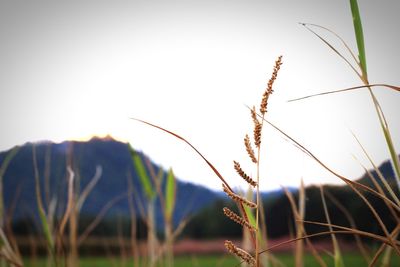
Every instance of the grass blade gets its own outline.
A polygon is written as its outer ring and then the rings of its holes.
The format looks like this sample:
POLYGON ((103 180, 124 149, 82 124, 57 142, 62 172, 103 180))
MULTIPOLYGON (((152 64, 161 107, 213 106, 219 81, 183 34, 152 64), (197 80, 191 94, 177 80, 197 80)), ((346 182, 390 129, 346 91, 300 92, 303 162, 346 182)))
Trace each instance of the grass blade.
POLYGON ((172 169, 170 169, 168 173, 166 184, 165 201, 165 206, 166 218, 170 219, 172 216, 174 210, 176 197, 176 181, 172 169))
MULTIPOLYGON (((334 233, 331 234, 331 235, 334 251, 334 263, 335 267, 344 267, 344 264, 340 249, 338 242, 334 233)), ((332 232, 333 232, 331 221, 328 210, 324 194, 323 186, 320 186, 320 191, 323 207, 326 219, 328 223, 329 230, 332 232)))
POLYGON ((43 205, 40 187, 40 179, 39 172, 37 164, 36 151, 35 145, 33 145, 32 148, 32 153, 35 183, 36 198, 39 214, 40 220, 43 232, 51 258, 52 262, 53 260, 55 264, 57 267, 57 261, 55 253, 55 247, 52 232, 51 226, 49 225, 45 210, 43 205))
POLYGON ((395 172, 395 176, 398 188, 400 191, 400 164, 398 155, 394 147, 390 132, 387 126, 385 129, 384 127, 384 134, 387 144, 392 160, 394 167, 395 172))
MULTIPOLYGON (((356 38, 359 54, 360 65, 362 69, 363 74, 362 79, 367 86, 369 84, 368 80, 366 59, 365 50, 363 31, 362 27, 361 18, 358 6, 357 0, 350 0, 350 3, 354 26, 356 38)), ((381 125, 393 163, 395 171, 396 181, 400 190, 400 164, 399 160, 398 155, 394 148, 390 132, 388 127, 383 113, 377 100, 371 90, 370 91, 371 95, 373 99, 375 107, 376 108, 381 125)))
MULTIPOLYGON (((301 205, 304 205, 304 214, 302 215, 300 214, 300 210, 298 209, 292 192, 289 191, 286 187, 282 187, 282 188, 290 203, 294 218, 296 226, 301 228, 301 235, 297 235, 298 242, 301 242, 303 236, 307 236, 306 230, 305 230, 303 221, 304 221, 305 212, 305 202, 304 203, 298 203, 301 205)), ((310 250, 310 251, 315 259, 321 267, 327 267, 326 263, 323 260, 312 243, 309 238, 305 238, 306 243, 310 250)), ((305 200, 305 193, 304 186, 302 186, 304 191, 301 198, 304 198, 304 202, 305 200)), ((300 196, 299 199, 300 200, 300 196)))
MULTIPOLYGON (((328 31, 332 33, 343 42, 345 46, 351 54, 353 57, 353 54, 349 48, 348 47, 348 46, 341 37, 332 31, 324 27, 318 25, 312 24, 301 23, 304 27, 316 36, 323 42, 334 52, 347 63, 350 67, 357 75, 361 80, 363 77, 343 54, 339 52, 336 48, 320 35, 310 28, 309 25, 318 27, 328 31)), ((359 64, 358 62, 355 63, 359 64)))
POLYGON ((366 58, 364 40, 362 25, 361 18, 358 6, 357 0, 350 0, 350 5, 352 14, 355 33, 358 48, 360 65, 363 73, 363 77, 367 78, 367 69, 366 58))
MULTIPOLYGON (((354 229, 357 229, 356 224, 352 216, 349 211, 345 208, 345 206, 340 203, 329 191, 324 191, 325 194, 329 199, 343 214, 347 220, 350 226, 354 229)), ((361 239, 358 235, 354 236, 356 243, 356 244, 364 258, 367 264, 369 262, 371 257, 370 256, 368 251, 361 239)))
MULTIPOLYGON (((366 156, 373 167, 381 182, 389 193, 392 198, 399 207, 400 207, 400 201, 398 197, 389 184, 386 180, 386 179, 373 161, 370 155, 369 155, 364 147, 354 133, 353 135, 357 142, 360 146, 365 156, 366 156)), ((370 178, 373 183, 377 181, 375 179, 367 168, 361 164, 361 165, 370 178)), ((375 185, 378 189, 379 191, 379 188, 375 185)), ((381 194, 383 194, 382 191, 381 194)), ((389 204, 388 207, 390 206, 389 204)))
POLYGON ((7 169, 9 164, 14 157, 17 153, 20 147, 16 146, 9 152, 8 152, 5 158, 1 164, 0 171, 0 227, 2 227, 4 223, 4 209, 3 190, 3 177, 7 169))
POLYGON ((103 170, 101 165, 97 165, 95 170, 95 174, 93 177, 84 189, 78 199, 76 203, 76 210, 79 212, 81 209, 86 199, 97 183, 101 177, 102 176, 102 172, 103 170))
MULTIPOLYGON (((130 118, 134 120, 142 123, 155 128, 164 132, 180 140, 185 143, 195 151, 206 163, 213 171, 226 187, 231 191, 233 191, 232 189, 220 173, 208 159, 194 146, 187 140, 181 136, 171 131, 159 126, 140 119, 134 118, 130 118)), ((247 221, 249 220, 247 217, 244 207, 243 203, 238 203, 239 208, 243 214, 243 215, 247 221)), ((255 239, 252 235, 252 239, 253 243, 255 243, 255 239)))
MULTIPOLYGON (((303 179, 301 179, 300 189, 299 189, 298 210, 299 219, 304 220, 305 216, 305 189, 303 179)), ((303 241, 298 241, 300 242, 296 242, 295 255, 296 266, 300 267, 304 265, 304 261, 303 257, 304 253, 304 246, 303 241)), ((303 226, 302 222, 296 222, 296 237, 299 238, 303 236, 303 226)))
POLYGON ((400 210, 400 207, 399 207, 385 196, 374 190, 369 187, 354 181, 352 181, 337 173, 326 165, 312 153, 302 145, 272 123, 265 119, 262 119, 267 123, 287 138, 296 145, 299 149, 312 158, 325 169, 343 181, 350 186, 353 191, 362 199, 372 213, 382 229, 385 234, 388 243, 395 249, 397 254, 400 255, 400 249, 395 243, 392 237, 390 236, 386 226, 384 224, 376 211, 376 210, 360 191, 356 188, 360 188, 373 194, 384 200, 389 204, 393 206, 396 210, 400 210))
POLYGON ((319 96, 337 93, 355 90, 360 89, 364 89, 362 88, 368 89, 372 87, 386 87, 393 90, 400 92, 400 87, 386 84, 373 84, 369 85, 364 85, 352 87, 341 89, 330 91, 319 93, 298 98, 294 99, 288 100, 288 102, 293 102, 305 99, 314 97, 319 96))
POLYGON ((136 171, 139 177, 142 187, 145 192, 146 196, 149 200, 151 200, 155 198, 156 194, 152 185, 151 180, 146 170, 145 164, 144 163, 138 153, 132 148, 130 144, 129 145, 129 149, 135 168, 136 171))

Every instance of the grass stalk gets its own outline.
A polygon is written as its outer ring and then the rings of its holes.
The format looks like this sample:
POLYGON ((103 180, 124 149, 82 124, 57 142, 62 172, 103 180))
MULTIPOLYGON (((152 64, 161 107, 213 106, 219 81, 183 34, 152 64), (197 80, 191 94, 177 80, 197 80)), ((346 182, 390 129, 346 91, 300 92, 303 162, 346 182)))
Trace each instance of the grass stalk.
POLYGON ((174 263, 173 244, 174 244, 173 227, 173 216, 175 207, 176 199, 176 179, 171 168, 168 173, 167 178, 165 192, 165 204, 164 213, 165 229, 166 255, 166 267, 173 267, 174 263))
MULTIPOLYGON (((334 250, 334 263, 335 267, 344 267, 344 264, 340 248, 338 242, 334 233, 332 233, 331 236, 332 241, 334 250)), ((331 220, 329 214, 329 213, 326 202, 324 192, 322 184, 319 188, 320 188, 320 191, 323 207, 326 219, 328 223, 329 230, 332 232, 333 231, 332 226, 331 220)))
POLYGON ((386 201, 391 205, 397 210, 400 210, 398 206, 385 196, 380 194, 374 190, 364 185, 357 182, 352 181, 339 174, 330 168, 326 165, 317 157, 302 145, 276 126, 270 122, 264 119, 268 124, 283 135, 289 140, 303 152, 314 160, 325 169, 337 177, 350 186, 353 191, 361 198, 371 211, 380 226, 385 234, 387 240, 400 256, 400 250, 396 243, 390 235, 386 227, 376 211, 369 202, 360 192, 357 188, 360 188, 367 191, 372 193, 382 199, 386 201))
POLYGON ((11 161, 16 155, 19 150, 19 148, 20 147, 16 146, 9 152, 8 152, 5 158, 1 164, 0 169, 0 227, 3 227, 4 225, 4 214, 5 214, 4 210, 4 206, 3 187, 3 183, 4 175, 11 161))
MULTIPOLYGON (((303 217, 300 213, 301 209, 297 207, 295 200, 293 195, 287 188, 283 187, 284 192, 286 195, 290 203, 292 211, 294 216, 296 228, 296 239, 297 239, 296 243, 298 242, 302 242, 302 238, 303 236, 307 236, 307 233, 304 227, 304 220, 305 212, 303 217), (297 234, 297 232, 299 232, 302 234, 297 234)), ((305 240, 307 244, 310 249, 313 256, 318 263, 321 267, 327 267, 326 263, 324 262, 322 258, 318 253, 316 249, 308 237, 304 239, 305 240)), ((296 257, 302 257, 303 255, 299 256, 295 255, 296 262, 299 262, 296 257)), ((299 204, 303 205, 301 200, 300 202, 299 200, 299 204)), ((300 253, 298 249, 295 253, 300 253)), ((305 200, 305 191, 303 194, 305 200)), ((305 210, 305 205, 304 207, 304 212, 305 210)), ((300 201, 300 196, 299 199, 300 201)))
MULTIPOLYGON (((303 179, 301 179, 300 189, 299 189, 298 210, 298 216, 300 220, 304 220, 305 216, 305 191, 303 179)), ((296 244, 295 253, 295 261, 296 267, 303 267, 304 265, 304 261, 303 257, 304 253, 304 244, 303 240, 299 240, 296 244)), ((303 236, 304 231, 304 227, 302 222, 296 221, 296 238, 299 238, 303 236)))
POLYGON ((140 258, 139 253, 139 249, 137 239, 137 219, 135 206, 133 202, 133 198, 134 188, 131 176, 129 171, 127 175, 128 193, 128 203, 129 207, 130 223, 130 230, 131 252, 133 259, 133 266, 135 267, 139 267, 140 258))
POLYGON ((56 255, 55 246, 51 228, 50 227, 43 204, 42 199, 40 187, 40 178, 39 171, 37 166, 36 151, 35 145, 33 145, 32 148, 33 165, 34 171, 35 182, 36 200, 38 208, 39 216, 43 232, 46 242, 49 254, 49 262, 53 262, 56 267, 60 266, 59 265, 56 255))
MULTIPOLYGON (((324 193, 328 198, 343 214, 346 218, 352 228, 355 229, 357 228, 356 224, 353 218, 349 212, 345 207, 345 206, 340 203, 329 191, 324 191, 324 193)), ((358 235, 354 235, 354 237, 356 241, 357 246, 363 257, 366 262, 366 263, 370 262, 371 258, 367 249, 358 235)))
MULTIPOLYGON (((357 0, 350 0, 350 4, 355 34, 358 50, 358 61, 356 58, 355 60, 361 71, 359 72, 355 69, 351 63, 336 49, 332 45, 319 35, 304 24, 303 25, 308 29, 327 45, 333 51, 347 63, 351 66, 364 85, 368 90, 370 94, 376 113, 378 117, 382 132, 384 136, 394 169, 395 173, 395 177, 397 184, 398 189, 400 190, 400 160, 397 153, 393 143, 390 130, 383 112, 381 107, 375 95, 372 90, 371 86, 368 80, 366 57, 364 40, 364 36, 362 27, 362 23, 357 0)), ((337 34, 330 30, 323 27, 320 27, 332 33, 342 41, 353 56, 353 54, 346 44, 337 34)), ((392 89, 396 88, 398 91, 398 87, 392 86, 392 89)))

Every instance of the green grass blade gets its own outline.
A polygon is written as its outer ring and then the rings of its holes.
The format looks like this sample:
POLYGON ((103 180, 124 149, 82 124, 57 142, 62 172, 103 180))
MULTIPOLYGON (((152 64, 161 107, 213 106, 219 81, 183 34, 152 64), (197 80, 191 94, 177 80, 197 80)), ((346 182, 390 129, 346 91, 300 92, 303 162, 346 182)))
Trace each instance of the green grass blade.
MULTIPOLYGON (((254 213, 253 214, 253 210, 246 205, 244 205, 244 209, 247 216, 249 222, 252 227, 256 228, 257 223, 256 221, 256 217, 254 213)), ((263 241, 262 234, 259 230, 257 233, 257 238, 259 241, 263 241)))
POLYGON ((324 187, 320 186, 320 190, 321 198, 325 215, 329 229, 332 233, 331 236, 333 245, 334 253, 334 266, 337 267, 343 267, 345 266, 343 260, 343 258, 341 252, 340 247, 336 238, 335 234, 333 233, 333 229, 329 214, 329 213, 325 199, 323 188, 324 187))
POLYGON ((12 150, 8 152, 5 158, 1 164, 0 171, 0 177, 3 177, 4 174, 7 169, 8 166, 11 161, 15 156, 20 148, 19 146, 15 146, 15 147, 11 149, 12 150))
POLYGON ((360 64, 363 74, 364 77, 367 78, 367 69, 366 58, 364 40, 363 32, 360 13, 359 10, 357 0, 350 0, 350 3, 353 20, 354 27, 357 44, 358 48, 360 64))
POLYGON ((8 152, 5 158, 1 164, 0 167, 0 226, 3 226, 4 220, 3 215, 4 217, 4 212, 3 193, 3 177, 11 161, 17 153, 20 147, 16 146, 9 152, 8 152))
POLYGON ((397 153, 394 147, 391 136, 390 131, 386 128, 383 129, 383 130, 385 138, 387 143, 388 149, 389 149, 393 164, 395 176, 398 188, 399 188, 400 191, 400 167, 399 158, 397 153))
MULTIPOLYGON (((356 39, 359 53, 360 66, 361 66, 363 73, 363 79, 364 83, 368 84, 367 71, 366 59, 363 32, 360 13, 359 10, 357 0, 350 0, 350 3, 354 26, 356 39)), ((375 107, 376 108, 381 125, 391 156, 395 171, 395 175, 397 184, 400 189, 400 164, 397 152, 395 151, 389 129, 387 125, 386 120, 382 111, 374 95, 370 89, 371 95, 373 99, 375 107)))
POLYGON ((140 182, 148 200, 151 200, 155 198, 156 194, 150 178, 146 170, 145 164, 144 163, 139 155, 135 151, 131 146, 129 143, 129 149, 133 163, 134 163, 135 169, 139 177, 140 181, 140 182))
POLYGON ((36 200, 38 208, 39 215, 42 228, 47 244, 51 259, 54 261, 56 267, 58 265, 57 260, 55 256, 55 249, 54 238, 53 238, 51 225, 49 224, 45 209, 44 208, 41 196, 39 171, 37 165, 36 150, 35 145, 33 145, 32 148, 32 155, 34 172, 35 182, 36 200))
POLYGON ((166 184, 165 201, 165 206, 166 218, 172 218, 173 211, 174 211, 176 196, 176 181, 172 169, 170 169, 168 173, 166 184))

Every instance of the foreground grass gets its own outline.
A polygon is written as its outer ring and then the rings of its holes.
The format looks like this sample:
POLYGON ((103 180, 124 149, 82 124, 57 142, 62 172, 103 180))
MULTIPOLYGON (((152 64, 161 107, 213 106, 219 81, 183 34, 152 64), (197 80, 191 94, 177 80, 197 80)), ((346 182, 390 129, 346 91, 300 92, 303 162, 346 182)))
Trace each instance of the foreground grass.
MULTIPOLYGON (((220 255, 198 256, 192 255, 194 256, 184 256, 176 257, 174 267, 185 267, 190 266, 194 267, 198 266, 205 267, 231 267, 238 266, 238 261, 236 258, 226 255, 220 255)), ((133 263, 131 259, 124 262, 117 258, 93 257, 88 258, 80 258, 80 267, 100 267, 119 266, 132 267, 133 263)), ((366 263, 360 254, 354 253, 345 253, 343 256, 344 262, 346 266, 366 266, 366 263)), ((286 266, 294 266, 295 264, 293 254, 275 254, 276 258, 283 264, 286 266)), ((29 259, 25 260, 25 266, 29 267, 46 266, 46 259, 39 259, 34 262, 29 259)), ((304 266, 310 267, 319 266, 311 255, 306 254, 304 257, 304 266)), ((332 257, 328 255, 323 255, 324 260, 328 266, 334 266, 332 257)), ((400 266, 400 257, 394 255, 390 266, 400 266)), ((160 264, 159 267, 164 266, 160 264)))

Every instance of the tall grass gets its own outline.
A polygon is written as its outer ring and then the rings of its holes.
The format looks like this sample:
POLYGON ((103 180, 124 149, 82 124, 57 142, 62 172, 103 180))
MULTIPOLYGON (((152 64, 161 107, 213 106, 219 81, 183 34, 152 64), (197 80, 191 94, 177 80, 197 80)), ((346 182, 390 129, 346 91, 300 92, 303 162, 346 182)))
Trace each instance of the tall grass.
POLYGON ((4 267, 7 261, 11 266, 19 267, 23 265, 21 256, 19 252, 18 247, 15 241, 13 235, 12 237, 12 231, 8 231, 11 235, 7 236, 4 230, 6 226, 5 210, 4 206, 3 191, 3 182, 4 176, 10 163, 15 156, 18 152, 20 148, 16 145, 6 156, 2 163, 0 167, 0 265, 4 267))
MULTIPOLYGON (((310 151, 297 141, 275 125, 266 120, 265 116, 268 99, 272 92, 272 87, 281 63, 280 56, 275 65, 273 74, 268 84, 267 89, 263 95, 259 112, 254 107, 250 109, 254 127, 252 141, 247 134, 244 139, 245 147, 250 159, 255 165, 257 175, 254 179, 245 173, 238 162, 234 162, 234 167, 238 174, 251 186, 255 188, 256 201, 252 202, 234 192, 227 181, 207 158, 186 139, 179 135, 162 127, 144 121, 138 120, 146 124, 159 129, 179 139, 189 145, 208 165, 222 182, 225 193, 238 204, 241 216, 224 207, 225 215, 251 232, 252 241, 254 248, 254 252, 240 248, 228 239, 225 243, 227 250, 249 265, 258 267, 262 265, 267 266, 275 263, 270 260, 261 263, 260 255, 267 253, 272 247, 260 251, 260 245, 263 239, 260 226, 260 194, 259 190, 260 172, 259 165, 261 153, 261 134, 264 123, 268 124, 291 141, 302 151, 309 156, 324 168, 346 183, 366 205, 372 214, 372 218, 382 230, 383 236, 358 230, 353 222, 351 228, 332 224, 326 202, 324 193, 321 186, 321 199, 327 223, 305 221, 304 216, 305 202, 302 192, 298 208, 294 203, 293 199, 288 191, 286 192, 291 202, 297 228, 296 237, 283 243, 298 242, 295 252, 296 266, 303 266, 302 254, 303 256, 302 240, 308 240, 314 236, 331 235, 334 249, 334 265, 338 267, 345 266, 340 251, 340 246, 336 237, 337 234, 347 234, 368 237, 382 244, 371 259, 367 254, 361 243, 359 246, 370 266, 375 265, 380 255, 384 251, 383 266, 387 266, 391 255, 393 251, 400 256, 400 243, 397 238, 400 231, 400 226, 390 230, 385 224, 377 211, 364 194, 372 194, 381 199, 392 212, 394 219, 400 223, 398 197, 387 183, 383 183, 390 194, 388 195, 379 186, 375 189, 351 180, 341 175, 329 167, 310 151), (303 223, 322 225, 328 227, 327 231, 309 235, 305 233, 303 223)), ((364 85, 335 91, 318 94, 319 95, 365 88, 369 90, 390 155, 392 159, 398 189, 400 189, 400 167, 398 155, 395 150, 389 128, 380 105, 372 90, 373 86, 384 86, 399 91, 400 87, 383 84, 370 84, 368 80, 367 64, 361 18, 356 0, 350 0, 350 4, 358 50, 358 57, 356 57, 344 40, 334 32, 322 26, 311 24, 302 24, 321 40, 353 69, 364 85), (352 55, 352 59, 347 59, 341 52, 313 30, 312 27, 317 27, 335 35, 352 55), (351 62, 354 59, 355 65, 351 62)), ((314 255, 322 267, 326 265, 316 252, 314 255)), ((376 178, 371 176, 372 181, 377 184, 376 178)), ((380 177, 381 181, 385 181, 384 177, 380 177)), ((351 216, 347 215, 352 222, 351 216)), ((311 97, 307 96, 300 99, 311 97)))
POLYGON ((129 149, 134 167, 139 177, 141 187, 144 192, 147 203, 147 208, 143 207, 143 203, 137 202, 141 207, 140 209, 142 217, 147 225, 147 242, 148 266, 152 267, 158 263, 165 264, 166 267, 170 267, 174 266, 174 255, 173 251, 174 243, 177 237, 183 230, 187 222, 186 218, 180 220, 176 227, 174 221, 174 214, 176 202, 176 196, 177 192, 176 179, 171 167, 164 178, 164 171, 161 167, 157 174, 151 162, 146 158, 140 156, 129 144, 129 149), (164 239, 162 243, 157 237, 157 229, 155 217, 156 200, 159 200, 164 221, 164 239))
MULTIPOLYGON (((295 100, 365 88, 369 91, 393 166, 396 182, 396 187, 387 182, 360 142, 356 138, 377 174, 376 178, 364 167, 372 183, 370 186, 348 179, 331 168, 323 162, 312 152, 267 119, 267 108, 269 99, 273 92, 273 87, 282 63, 282 56, 278 57, 273 68, 272 74, 262 95, 259 106, 249 108, 250 118, 253 123, 252 133, 245 135, 243 139, 244 149, 254 169, 253 171, 244 170, 238 160, 233 162, 233 167, 249 190, 246 196, 230 186, 229 182, 201 152, 183 137, 165 128, 139 119, 134 119, 175 137, 193 149, 221 181, 223 190, 229 198, 237 204, 239 213, 224 206, 222 212, 230 219, 243 227, 243 243, 241 247, 230 240, 225 241, 225 247, 241 264, 255 267, 284 266, 283 262, 270 253, 272 249, 282 245, 295 243, 292 258, 292 264, 297 267, 307 266, 306 246, 310 250, 316 264, 325 267, 331 262, 336 267, 343 267, 346 261, 343 255, 338 235, 353 235, 366 263, 370 266, 377 265, 381 259, 381 266, 389 266, 393 254, 400 258, 400 202, 398 194, 400 187, 400 163, 385 116, 372 88, 380 85, 400 92, 399 86, 383 84, 370 84, 368 78, 367 63, 361 17, 356 0, 349 0, 358 53, 354 53, 343 39, 333 31, 322 26, 311 24, 302 24, 351 67, 364 85, 307 96, 295 100), (371 213, 371 220, 375 221, 382 234, 371 233, 358 229, 354 219, 343 204, 321 186, 320 191, 322 207, 321 213, 327 218, 325 222, 306 221, 306 192, 303 181, 299 188, 297 201, 293 193, 285 188, 283 189, 289 201, 292 211, 295 230, 292 238, 273 246, 269 245, 259 184, 263 176, 259 165, 263 158, 262 139, 264 126, 274 129, 321 166, 347 184, 359 199, 367 206, 371 213), (312 244, 312 237, 331 236, 333 248, 332 261, 327 261, 312 244), (392 228, 385 224, 378 211, 366 196, 372 195, 381 200, 389 210, 397 225, 392 228), (352 57, 347 57, 313 29, 317 28, 326 31, 339 39, 352 57), (328 206, 328 200, 340 209, 348 221, 350 226, 334 225, 328 206), (305 232, 308 224, 323 226, 327 230, 312 234, 305 232), (374 251, 367 247, 360 237, 368 238, 374 240, 378 246, 374 251), (256 173, 253 178, 247 173, 256 173)), ((67 200, 64 207, 59 199, 51 197, 49 182, 50 170, 46 169, 44 174, 45 186, 43 195, 35 145, 32 149, 32 163, 34 171, 36 200, 42 234, 45 238, 48 253, 47 266, 80 266, 78 248, 100 221, 108 210, 117 202, 128 197, 131 221, 131 244, 134 266, 161 266, 172 267, 178 262, 174 258, 173 248, 175 240, 185 226, 187 220, 182 220, 177 227, 174 223, 177 190, 175 177, 171 168, 166 176, 160 168, 158 174, 148 159, 142 157, 129 145, 133 166, 139 177, 142 190, 146 198, 146 203, 137 203, 147 226, 147 258, 139 258, 138 246, 136 238, 136 207, 132 197, 137 193, 128 173, 128 190, 107 203, 88 227, 79 235, 78 230, 79 214, 84 203, 102 175, 102 167, 97 165, 95 175, 81 192, 77 180, 79 174, 73 168, 71 160, 66 162, 67 180, 66 186, 67 200), (157 199, 160 202, 164 219, 164 240, 158 240, 155 213, 157 199), (63 211, 59 222, 55 223, 55 212, 57 204, 63 211), (68 247, 63 243, 68 229, 68 247)), ((3 197, 3 178, 9 164, 18 151, 17 146, 5 157, 0 168, 0 248, 1 266, 23 266, 22 260, 12 236, 5 231, 5 212, 3 197)), ((121 265, 127 265, 127 254, 123 247, 122 230, 118 230, 121 249, 121 265)), ((116 265, 120 264, 110 256, 109 260, 116 265)), ((120 220, 116 227, 121 229, 120 220)), ((192 264, 198 261, 191 259, 192 264)))

